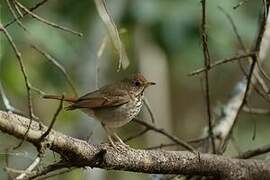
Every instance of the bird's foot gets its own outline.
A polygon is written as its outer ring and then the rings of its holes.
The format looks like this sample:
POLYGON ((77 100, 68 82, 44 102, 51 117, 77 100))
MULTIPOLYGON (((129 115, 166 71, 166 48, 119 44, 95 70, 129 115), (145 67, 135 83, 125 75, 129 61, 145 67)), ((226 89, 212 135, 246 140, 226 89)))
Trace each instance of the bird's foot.
POLYGON ((117 151, 123 153, 121 152, 125 152, 130 148, 127 144, 119 142, 115 142, 117 143, 110 143, 111 146, 117 151))
POLYGON ((130 148, 128 144, 124 143, 122 139, 115 133, 114 132, 114 136, 118 142, 119 146, 123 147, 121 148, 129 149, 130 148))
POLYGON ((120 137, 115 134, 114 133, 114 137, 115 137, 117 141, 113 141, 112 137, 109 135, 108 138, 109 141, 111 146, 116 150, 119 152, 127 151, 130 147, 122 141, 120 137))
POLYGON ((118 143, 117 142, 118 146, 119 146, 124 149, 128 149, 126 150, 130 149, 130 146, 129 145, 124 143, 125 142, 121 141, 118 143))

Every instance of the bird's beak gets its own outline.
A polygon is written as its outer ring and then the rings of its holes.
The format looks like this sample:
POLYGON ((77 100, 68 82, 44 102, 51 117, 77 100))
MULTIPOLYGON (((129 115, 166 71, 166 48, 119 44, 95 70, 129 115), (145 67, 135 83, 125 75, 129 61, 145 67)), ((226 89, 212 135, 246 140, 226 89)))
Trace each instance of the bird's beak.
POLYGON ((146 85, 146 87, 151 86, 157 84, 154 82, 147 82, 146 85))

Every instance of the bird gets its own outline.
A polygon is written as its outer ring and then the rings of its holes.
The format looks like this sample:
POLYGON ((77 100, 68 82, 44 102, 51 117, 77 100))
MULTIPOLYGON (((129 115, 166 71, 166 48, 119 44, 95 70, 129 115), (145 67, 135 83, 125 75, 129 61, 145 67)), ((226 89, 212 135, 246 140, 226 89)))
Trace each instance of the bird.
POLYGON ((78 109, 85 113, 89 116, 97 120, 101 123, 104 128, 108 138, 109 142, 114 148, 123 147, 129 147, 122 140, 114 131, 114 130, 123 126, 129 122, 136 117, 139 113, 143 104, 144 93, 145 89, 157 83, 149 81, 140 73, 138 73, 129 76, 123 79, 104 86, 97 90, 88 93, 78 98, 74 97, 69 97, 53 95, 44 95, 43 98, 49 99, 53 99, 62 100, 67 102, 71 104, 65 108, 68 110, 76 110, 78 109), (115 144, 113 138, 119 142, 121 144, 115 144))

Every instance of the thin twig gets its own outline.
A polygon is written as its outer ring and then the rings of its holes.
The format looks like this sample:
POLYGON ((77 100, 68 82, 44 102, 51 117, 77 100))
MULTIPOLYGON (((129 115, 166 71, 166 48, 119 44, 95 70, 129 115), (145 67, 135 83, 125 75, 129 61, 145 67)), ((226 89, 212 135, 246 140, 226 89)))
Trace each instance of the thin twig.
POLYGON ((15 3, 14 6, 14 7, 17 13, 18 15, 19 13, 19 17, 23 17, 23 14, 19 8, 15 3))
MULTIPOLYGON (((19 174, 26 173, 24 174, 29 174, 32 172, 26 172, 25 170, 21 170, 15 169, 9 167, 5 167, 3 168, 4 170, 5 171, 9 173, 14 173, 19 174)), ((11 179, 14 180, 14 178, 11 179)))
POLYGON ((119 72, 121 68, 126 69, 129 65, 130 63, 124 46, 120 38, 118 30, 114 21, 107 8, 107 5, 105 0, 95 0, 96 7, 99 15, 104 23, 108 31, 108 32, 113 44, 119 55, 119 58, 117 70, 119 72))
MULTIPOLYGON (((44 0, 38 3, 34 6, 30 8, 29 7, 29 11, 31 11, 31 12, 35 10, 47 2, 49 0, 44 0)), ((15 22, 16 22, 16 18, 15 18, 8 23, 4 25, 4 28, 6 28, 11 25, 15 22)), ((19 16, 18 19, 20 19, 29 14, 26 12, 25 11, 22 15, 24 16, 19 16)))
POLYGON ((20 51, 17 48, 17 47, 9 33, 3 26, 0 22, 0 29, 2 30, 9 42, 16 55, 24 79, 27 92, 28 103, 28 107, 30 122, 27 131, 26 130, 24 138, 15 148, 15 149, 21 146, 23 143, 25 139, 26 135, 30 129, 33 118, 32 100, 31 89, 30 84, 28 80, 28 78, 23 61, 21 55, 20 51))
POLYGON ((137 133, 128 137, 122 141, 126 142, 139 137, 141 136, 150 130, 149 128, 146 128, 137 133))
MULTIPOLYGON (((10 3, 10 0, 6 0, 6 2, 8 6, 8 8, 15 20, 15 23, 16 21, 21 28, 22 26, 22 29, 26 31, 26 28, 22 23, 17 16, 10 3)), ((13 0, 12 2, 14 2, 13 0)))
POLYGON ((75 31, 71 29, 57 24, 47 20, 37 15, 29 10, 24 6, 16 0, 13 1, 17 4, 16 5, 29 14, 35 19, 41 22, 53 27, 67 32, 72 33, 76 35, 81 37, 82 35, 83 37, 83 34, 79 32, 75 31))
POLYGON ((62 109, 63 105, 64 95, 62 95, 61 100, 57 109, 49 126, 45 133, 41 135, 43 136, 40 137, 40 142, 43 141, 43 140, 50 132, 58 116, 62 109))
POLYGON ((171 135, 163 129, 158 128, 150 124, 148 124, 148 123, 135 118, 133 121, 144 126, 149 129, 159 133, 165 136, 170 139, 174 142, 193 152, 197 151, 190 145, 184 141, 175 136, 171 135))
POLYGON ((71 78, 66 70, 56 59, 57 58, 55 58, 47 52, 46 52, 37 46, 36 45, 32 45, 30 46, 38 52, 45 57, 46 57, 46 59, 60 70, 63 74, 72 90, 76 98, 78 96, 75 86, 71 78))
POLYGON ((45 92, 35 87, 31 84, 30 83, 30 87, 33 92, 35 92, 40 95, 43 96, 46 94, 45 92))
POLYGON ((25 172, 16 177, 16 180, 20 180, 25 178, 27 175, 28 174, 34 169, 38 166, 41 160, 41 159, 38 155, 35 160, 32 162, 30 166, 28 166, 28 167, 25 171, 25 172))
POLYGON ((233 19, 229 13, 224 9, 220 6, 218 6, 218 8, 225 16, 227 18, 233 29, 234 34, 235 34, 238 41, 240 45, 242 50, 246 53, 247 53, 246 50, 246 48, 242 39, 237 29, 236 24, 235 24, 233 19))
POLYGON ((56 176, 63 174, 68 173, 76 169, 79 169, 75 167, 72 167, 67 169, 62 169, 48 172, 47 174, 39 177, 33 178, 36 180, 42 180, 50 178, 56 176))
MULTIPOLYGON (((26 157, 29 156, 27 152, 7 152, 3 153, 0 153, 0 155, 6 155, 8 153, 9 156, 22 156, 26 157)), ((27 158, 31 159, 33 158, 29 157, 27 158)), ((8 149, 10 149, 9 147, 8 149)))
POLYGON ((260 115, 269 115, 270 114, 270 110, 268 109, 262 109, 256 108, 252 108, 245 106, 243 107, 243 111, 248 113, 260 115))
MULTIPOLYGON (((12 106, 7 96, 6 95, 3 87, 1 81, 0 82, 0 94, 2 98, 3 103, 6 110, 10 112, 24 116, 27 116, 24 112, 12 106)), ((34 87, 30 84, 30 89, 33 91, 35 91, 42 95, 45 94, 45 93, 40 90, 39 89, 34 87)), ((37 120, 39 118, 37 117, 36 117, 33 113, 33 118, 37 120)))
POLYGON ((71 164, 67 162, 63 162, 61 161, 56 163, 55 163, 48 166, 44 167, 43 168, 28 176, 28 178, 29 180, 31 179, 35 179, 43 175, 45 175, 51 172, 65 168, 67 168, 71 167, 71 164))
POLYGON ((0 80, 0 95, 1 95, 4 106, 4 107, 7 111, 11 111, 11 112, 15 110, 15 109, 11 104, 7 96, 6 95, 1 82, 0 80))
POLYGON ((211 62, 209 50, 208 45, 208 40, 206 28, 206 0, 202 0, 201 2, 202 8, 202 12, 201 31, 201 37, 203 46, 204 62, 204 66, 206 70, 204 76, 205 83, 205 87, 206 97, 205 96, 206 102, 207 113, 208 125, 208 131, 212 147, 213 154, 214 153, 216 153, 215 141, 213 133, 212 117, 211 112, 211 107, 210 90, 210 86, 208 70, 210 66, 211 62))
MULTIPOLYGON (((220 6, 218 6, 218 8, 225 16, 228 20, 232 27, 234 33, 239 43, 241 48, 243 51, 243 52, 247 53, 247 50, 241 37, 239 32, 238 31, 237 27, 233 19, 229 13, 224 9, 220 6)), ((246 74, 246 73, 245 69, 242 64, 241 61, 238 61, 239 66, 241 70, 244 74, 245 76, 246 74)))
POLYGON ((193 139, 186 141, 190 144, 191 143, 199 143, 208 139, 208 136, 204 137, 202 137, 193 139))
POLYGON ((242 153, 235 158, 246 159, 247 159, 251 158, 255 156, 261 155, 267 153, 269 153, 270 151, 270 144, 266 145, 265 145, 261 147, 251 150, 249 150, 245 152, 242 153))
POLYGON ((149 102, 146 97, 145 99, 144 97, 143 102, 144 103, 147 110, 150 116, 152 123, 155 124, 156 123, 156 119, 154 115, 153 111, 149 102))
MULTIPOLYGON (((9 148, 6 148, 5 151, 5 165, 4 169, 9 168, 9 148)), ((11 172, 7 171, 8 180, 12 180, 13 178, 10 173, 11 172)))
MULTIPOLYGON (((257 66, 259 70, 265 79, 269 82, 270 82, 270 77, 269 76, 264 70, 260 62, 258 60, 257 62, 257 66)), ((269 91, 269 88, 267 88, 268 90, 266 93, 270 93, 269 91)))
MULTIPOLYGON (((227 63, 242 60, 240 59, 245 59, 245 58, 253 56, 256 53, 252 52, 249 52, 251 53, 245 53, 241 55, 237 55, 230 58, 227 58, 215 61, 215 62, 209 65, 208 70, 212 70, 213 68, 213 67, 227 63)), ((188 74, 190 76, 196 75, 201 73, 207 70, 206 68, 203 68, 196 70, 188 74)))
MULTIPOLYGON (((74 170, 72 169, 76 168, 80 166, 74 166, 73 162, 69 161, 62 161, 55 163, 45 167, 34 173, 29 176, 29 180, 35 179, 44 176, 42 177, 46 177, 48 173, 51 173, 65 168, 69 168, 70 170, 74 170)), ((94 156, 94 157, 91 162, 92 163, 87 166, 91 167, 100 163, 98 162, 103 159, 103 157, 107 151, 104 149, 100 149, 94 156)), ((85 162, 81 162, 81 166, 83 163, 85 162)))
MULTIPOLYGON (((263 90, 263 92, 262 92, 255 86, 255 83, 254 85, 256 92, 262 97, 267 101, 269 102, 268 99, 269 99, 269 95, 270 91, 268 86, 265 81, 261 76, 257 70, 255 73, 255 77, 257 81, 257 82, 263 90), (258 91, 259 91, 261 92, 257 92, 258 91), (264 95, 261 95, 262 94, 264 95)), ((257 60, 257 66, 256 66, 259 71, 262 72, 263 70, 261 71, 258 65, 259 64, 257 60)))
POLYGON ((234 9, 237 9, 238 8, 248 1, 249 0, 243 0, 241 1, 236 5, 232 8, 234 9))

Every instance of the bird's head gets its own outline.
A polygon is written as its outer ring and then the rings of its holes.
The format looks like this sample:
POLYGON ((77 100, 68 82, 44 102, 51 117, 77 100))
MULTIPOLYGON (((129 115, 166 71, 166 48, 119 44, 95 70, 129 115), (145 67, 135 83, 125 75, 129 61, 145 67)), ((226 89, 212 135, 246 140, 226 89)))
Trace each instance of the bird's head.
POLYGON ((148 87, 156 84, 155 82, 147 81, 145 77, 141 74, 140 73, 132 75, 122 81, 126 82, 131 91, 134 91, 136 95, 143 93, 146 88, 148 87))

